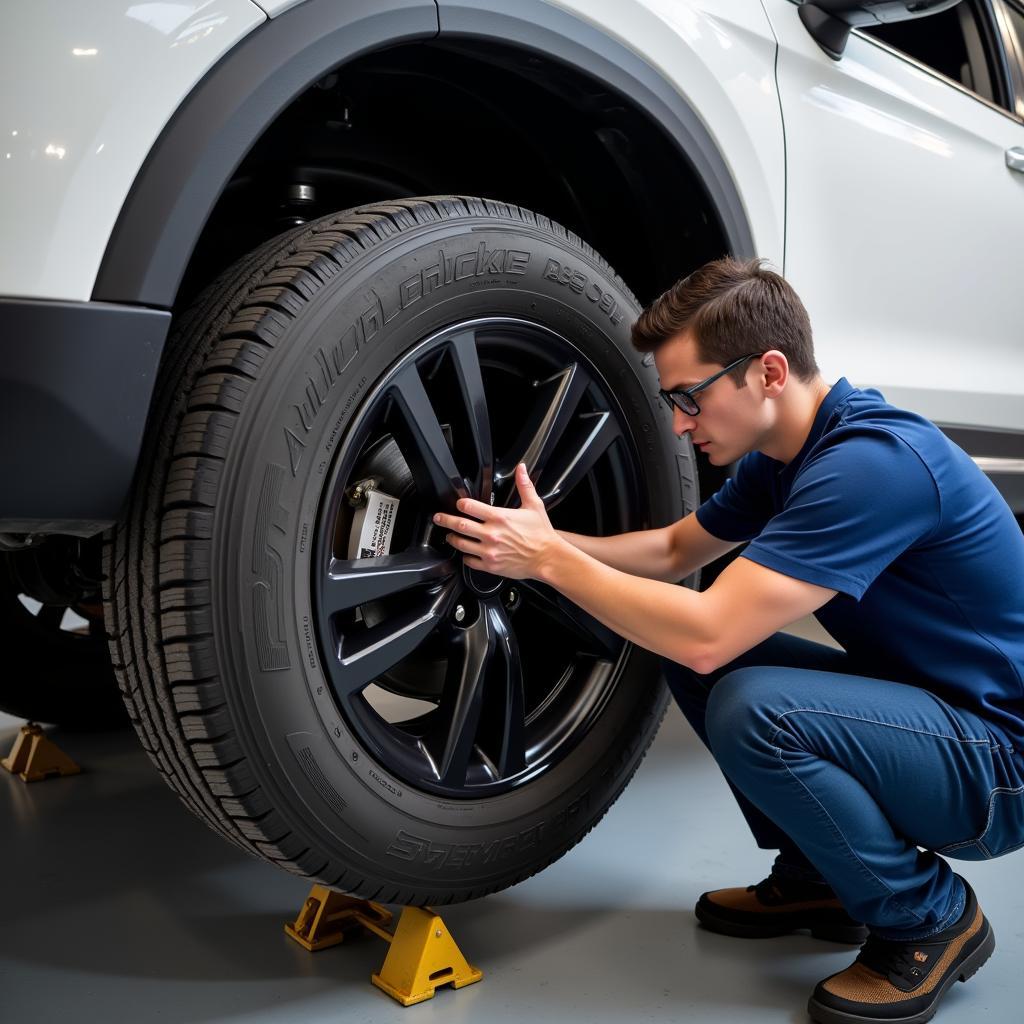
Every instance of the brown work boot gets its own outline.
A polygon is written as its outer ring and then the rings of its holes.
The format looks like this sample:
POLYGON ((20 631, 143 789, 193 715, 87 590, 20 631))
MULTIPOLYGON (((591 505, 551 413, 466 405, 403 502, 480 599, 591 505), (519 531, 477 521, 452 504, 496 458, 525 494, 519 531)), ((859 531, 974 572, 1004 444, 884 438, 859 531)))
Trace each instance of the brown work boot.
POLYGON ((706 928, 726 935, 754 938, 768 938, 808 928, 814 937, 845 943, 862 944, 868 936, 867 928, 849 916, 831 888, 823 882, 801 882, 783 878, 773 873, 760 883, 743 888, 729 888, 703 893, 695 907, 696 916, 706 928))
POLYGON ((904 942, 885 940, 870 934, 854 963, 848 968, 819 982, 809 1002, 808 1011, 813 1020, 827 1024, 874 1024, 897 1021, 901 1024, 923 1024, 934 1016, 939 1000, 955 981, 967 981, 988 958, 995 948, 994 934, 969 885, 964 881, 967 896, 965 908, 960 918, 954 925, 926 939, 904 942))

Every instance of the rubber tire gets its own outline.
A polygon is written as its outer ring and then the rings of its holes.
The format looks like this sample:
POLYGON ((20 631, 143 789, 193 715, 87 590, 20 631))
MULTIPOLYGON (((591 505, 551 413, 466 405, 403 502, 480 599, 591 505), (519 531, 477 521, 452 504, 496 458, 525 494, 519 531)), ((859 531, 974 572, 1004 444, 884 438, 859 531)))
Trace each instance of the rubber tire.
POLYGON ((128 726, 128 721, 115 679, 104 630, 93 626, 89 636, 49 627, 19 601, 19 588, 8 568, 9 554, 0 552, 0 648, 4 653, 4 670, 0 677, 0 711, 35 722, 48 723, 75 730, 101 730, 128 726))
POLYGON ((317 687, 324 683, 315 646, 304 641, 303 622, 312 615, 305 536, 313 536, 321 485, 330 472, 330 451, 372 384, 412 345, 447 323, 479 315, 528 315, 584 345, 633 418, 654 527, 673 521, 698 501, 692 449, 671 436, 667 412, 658 407, 654 374, 627 341, 637 302, 600 256, 560 226, 515 206, 465 197, 431 197, 356 208, 296 228, 249 255, 201 294, 171 333, 128 515, 107 537, 105 604, 112 656, 132 721, 152 759, 189 809, 236 845, 305 877, 364 898, 403 904, 443 904, 477 897, 527 878, 565 853, 595 825, 626 785, 654 736, 669 699, 651 652, 633 647, 619 684, 594 727, 553 770, 495 799, 452 801, 412 789, 375 763, 317 687), (521 273, 469 275, 373 320, 376 297, 389 301, 401 284, 431 261, 477 251, 480 244, 527 253, 521 273), (377 324, 374 335, 346 353, 350 360, 328 389, 317 354, 359 323, 377 324), (296 409, 320 386, 321 401, 305 434, 296 409), (571 272, 545 279, 550 259, 571 272), (256 588, 270 601, 254 602, 256 588))

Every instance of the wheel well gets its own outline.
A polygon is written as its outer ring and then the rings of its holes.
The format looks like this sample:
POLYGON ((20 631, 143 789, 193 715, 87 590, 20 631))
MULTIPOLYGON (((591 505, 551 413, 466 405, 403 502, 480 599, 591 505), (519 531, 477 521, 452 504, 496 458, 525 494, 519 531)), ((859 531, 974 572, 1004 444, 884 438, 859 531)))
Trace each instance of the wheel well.
POLYGON ((449 193, 473 194, 519 204, 552 217, 580 235, 606 257, 643 302, 651 300, 687 270, 730 251, 725 230, 706 189, 686 157, 653 119, 617 92, 582 71, 530 51, 485 40, 460 39, 410 43, 371 52, 327 74, 285 108, 250 149, 219 196, 188 263, 174 305, 179 310, 213 277, 250 249, 287 228, 335 210, 386 199, 449 193))

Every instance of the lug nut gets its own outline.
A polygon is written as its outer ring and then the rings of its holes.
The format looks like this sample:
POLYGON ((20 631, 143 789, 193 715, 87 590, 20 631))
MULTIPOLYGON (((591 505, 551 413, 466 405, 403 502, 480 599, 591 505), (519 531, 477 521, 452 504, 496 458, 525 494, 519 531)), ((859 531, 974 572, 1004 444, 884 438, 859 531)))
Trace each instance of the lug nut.
POLYGON ((360 507, 366 505, 368 500, 366 493, 379 487, 381 483, 380 478, 374 477, 369 477, 358 481, 348 492, 348 502, 353 507, 360 507))
POLYGON ((465 609, 463 605, 458 605, 454 612, 454 618, 456 622, 462 622, 465 618, 466 613, 465 609))
POLYGON ((514 605, 518 600, 518 594, 514 589, 510 589, 506 595, 506 603, 510 606, 514 605))

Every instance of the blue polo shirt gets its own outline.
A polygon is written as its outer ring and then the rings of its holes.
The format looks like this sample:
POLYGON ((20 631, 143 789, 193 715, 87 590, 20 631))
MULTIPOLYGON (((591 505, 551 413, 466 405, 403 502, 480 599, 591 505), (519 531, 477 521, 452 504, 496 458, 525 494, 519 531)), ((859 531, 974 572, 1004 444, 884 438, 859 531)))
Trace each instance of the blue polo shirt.
POLYGON ((753 451, 738 462, 736 475, 697 509, 697 520, 711 534, 724 540, 751 541, 741 556, 787 575, 839 591, 814 617, 868 674, 921 686, 951 704, 974 712, 1002 729, 1017 750, 1024 750, 1024 535, 1004 499, 966 453, 923 416, 889 405, 876 389, 857 389, 841 377, 823 399, 802 449, 788 464, 753 451))

